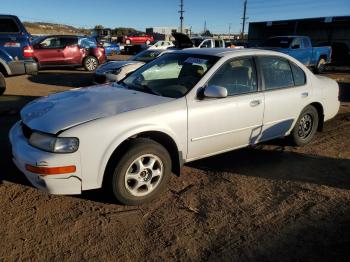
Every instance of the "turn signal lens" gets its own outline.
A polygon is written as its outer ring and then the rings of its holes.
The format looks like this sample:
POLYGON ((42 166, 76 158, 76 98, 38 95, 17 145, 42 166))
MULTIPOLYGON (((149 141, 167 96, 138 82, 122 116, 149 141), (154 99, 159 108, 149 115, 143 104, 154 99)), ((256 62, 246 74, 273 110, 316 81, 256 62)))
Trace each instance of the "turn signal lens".
POLYGON ((76 166, 72 165, 73 166, 54 167, 43 167, 33 166, 28 164, 27 163, 25 167, 27 171, 38 174, 43 175, 52 175, 63 174, 72 173, 76 172, 76 166))

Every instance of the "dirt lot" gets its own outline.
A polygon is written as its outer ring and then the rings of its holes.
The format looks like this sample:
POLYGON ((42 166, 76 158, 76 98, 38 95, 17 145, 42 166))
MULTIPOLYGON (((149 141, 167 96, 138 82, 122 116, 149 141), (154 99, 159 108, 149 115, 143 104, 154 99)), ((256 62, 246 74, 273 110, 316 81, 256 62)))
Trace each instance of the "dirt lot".
POLYGON ((52 196, 34 189, 11 162, 11 151, 7 136, 10 127, 19 117, 18 112, 24 104, 36 97, 90 84, 91 74, 77 70, 46 70, 35 76, 20 76, 7 79, 8 87, 6 94, 0 98, 0 169, 0 261, 80 261, 84 260, 103 261, 173 260, 180 261, 218 260, 231 261, 349 261, 350 252, 350 87, 347 83, 350 72, 329 75, 341 81, 341 111, 335 119, 326 123, 324 132, 320 133, 311 144, 303 148, 293 148, 284 140, 277 140, 252 148, 240 150, 192 163, 184 167, 180 177, 173 176, 167 192, 158 200, 146 205, 137 207, 121 206, 113 203, 113 199, 105 197, 102 190, 86 192, 81 196, 52 196))

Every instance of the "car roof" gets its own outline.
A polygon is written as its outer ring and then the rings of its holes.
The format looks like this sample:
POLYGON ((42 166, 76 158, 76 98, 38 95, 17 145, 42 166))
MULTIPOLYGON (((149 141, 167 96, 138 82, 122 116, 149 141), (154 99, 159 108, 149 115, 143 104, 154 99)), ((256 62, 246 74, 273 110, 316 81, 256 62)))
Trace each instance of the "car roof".
POLYGON ((174 52, 177 53, 193 54, 202 55, 209 55, 221 57, 228 56, 236 54, 238 54, 242 56, 247 55, 251 55, 266 54, 283 56, 283 54, 279 53, 279 52, 261 49, 246 48, 242 49, 219 48, 187 48, 189 49, 178 50, 174 52))

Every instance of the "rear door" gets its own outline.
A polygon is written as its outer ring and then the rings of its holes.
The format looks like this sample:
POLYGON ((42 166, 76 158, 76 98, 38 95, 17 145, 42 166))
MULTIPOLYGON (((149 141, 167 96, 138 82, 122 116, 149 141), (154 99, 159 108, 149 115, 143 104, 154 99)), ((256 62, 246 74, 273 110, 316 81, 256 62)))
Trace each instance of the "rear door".
POLYGON ((306 76, 303 70, 295 64, 282 57, 276 56, 258 56, 258 64, 263 77, 264 88, 265 106, 262 132, 258 141, 263 141, 278 137, 282 137, 292 129, 303 108, 310 103, 311 90, 307 82, 306 76))
POLYGON ((60 38, 61 37, 53 36, 51 37, 47 37, 37 44, 34 45, 34 54, 35 58, 39 61, 40 65, 60 65, 64 64, 64 58, 63 49, 61 45, 60 38))

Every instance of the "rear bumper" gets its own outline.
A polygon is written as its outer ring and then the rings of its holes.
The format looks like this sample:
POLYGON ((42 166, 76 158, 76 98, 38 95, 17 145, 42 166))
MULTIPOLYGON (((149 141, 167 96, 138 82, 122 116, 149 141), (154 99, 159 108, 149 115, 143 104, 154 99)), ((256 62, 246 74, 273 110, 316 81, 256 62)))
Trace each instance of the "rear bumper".
POLYGON ((10 70, 9 75, 14 75, 33 74, 37 74, 38 70, 38 66, 36 62, 32 61, 12 61, 8 63, 8 66, 10 70))
POLYGON ((9 136, 12 147, 13 161, 20 171, 25 174, 26 178, 30 181, 32 185, 39 189, 52 194, 80 194, 82 189, 80 161, 80 157, 78 153, 70 154, 56 154, 42 151, 29 145, 28 141, 23 134, 20 122, 17 122, 10 130, 9 136), (52 167, 64 165, 76 165, 76 172, 62 175, 51 175, 43 176, 30 172, 25 168, 26 164, 34 166, 43 166, 52 167))

